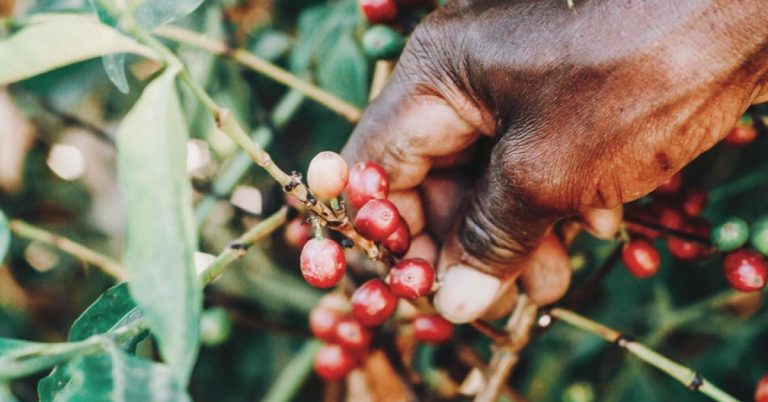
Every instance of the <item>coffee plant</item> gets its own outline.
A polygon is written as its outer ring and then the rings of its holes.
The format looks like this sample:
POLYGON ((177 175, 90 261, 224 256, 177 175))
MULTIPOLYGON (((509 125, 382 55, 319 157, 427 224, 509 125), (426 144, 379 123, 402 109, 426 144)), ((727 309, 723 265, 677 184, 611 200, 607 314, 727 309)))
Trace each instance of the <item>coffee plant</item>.
POLYGON ((525 293, 510 298, 511 315, 455 326, 433 308, 441 278, 434 268, 439 246, 408 224, 390 193, 391 176, 373 160, 349 166, 338 153, 368 102, 377 96, 414 26, 437 5, 429 0, 142 0, 46 0, 0 4, 0 401, 379 401, 496 401, 768 401, 768 318, 763 301, 768 272, 768 161, 767 109, 752 107, 724 141, 647 196, 627 206, 619 233, 613 240, 595 239, 574 218, 560 222, 554 232, 568 245, 574 277, 567 296, 550 306, 537 306, 525 293))

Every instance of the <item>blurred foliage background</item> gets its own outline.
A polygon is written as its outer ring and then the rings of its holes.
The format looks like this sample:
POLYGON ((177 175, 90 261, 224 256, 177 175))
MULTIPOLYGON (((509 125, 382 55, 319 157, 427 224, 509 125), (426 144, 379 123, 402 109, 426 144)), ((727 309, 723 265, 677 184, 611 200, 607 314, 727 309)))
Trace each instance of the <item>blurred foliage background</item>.
MULTIPOLYGON (((114 129, 155 71, 152 66, 128 57, 129 94, 120 93, 108 79, 100 59, 83 62, 30 79, 0 91, 0 208, 10 217, 37 224, 113 256, 120 256, 123 230, 121 195, 115 179, 114 129)), ((664 354, 695 369, 742 400, 750 400, 756 380, 768 369, 768 323, 762 295, 740 299, 721 310, 698 309, 695 319, 681 320, 681 309, 727 289, 718 256, 694 263, 673 260, 660 240, 663 259, 661 273, 648 280, 635 280, 616 262, 595 291, 576 311, 646 341, 664 354)), ((261 400, 309 336, 305 317, 321 294, 304 283, 298 272, 298 252, 286 245, 280 232, 255 247, 206 292, 206 307, 222 306, 233 330, 220 344, 204 346, 190 383, 193 400, 225 402, 261 400)), ((358 106, 366 105, 373 64, 362 52, 359 42, 366 25, 352 0, 208 0, 192 15, 176 24, 244 49, 283 67, 358 106)), ((698 401, 707 400, 597 338, 560 324, 536 335, 509 383, 530 401, 698 401)), ((179 54, 218 102, 230 108, 285 170, 303 171, 313 155, 322 150, 340 150, 353 126, 324 107, 232 61, 181 44, 179 54)), ((113 282, 111 278, 48 246, 15 238, 0 274, 0 336, 40 341, 64 340, 72 321, 113 282)), ((192 137, 188 150, 197 157, 188 166, 195 185, 202 251, 216 254, 247 227, 282 204, 282 195, 271 179, 245 159, 231 141, 216 131, 208 115, 190 95, 182 98, 192 137), (254 204, 247 188, 258 188, 263 200, 254 204)), ((686 184, 709 190, 710 202, 703 215, 714 223, 736 215, 751 221, 768 212, 768 138, 762 118, 766 109, 752 109, 761 136, 751 145, 737 148, 718 145, 684 170, 686 184)), ((470 328, 461 328, 452 344, 417 347, 410 364, 417 375, 415 389, 422 400, 468 400, 455 391, 470 368, 460 351, 468 348, 487 360, 490 343, 470 328)), ((578 291, 610 256, 617 244, 580 235, 571 251, 575 264, 574 292, 578 291)), ((15 2, 15 17, 43 11, 83 11, 88 5, 78 0, 19 1, 15 2)), ((329 400, 345 393, 310 376, 293 399, 299 401, 329 400)), ((11 383, 12 392, 22 401, 36 401, 35 385, 41 376, 11 383)))

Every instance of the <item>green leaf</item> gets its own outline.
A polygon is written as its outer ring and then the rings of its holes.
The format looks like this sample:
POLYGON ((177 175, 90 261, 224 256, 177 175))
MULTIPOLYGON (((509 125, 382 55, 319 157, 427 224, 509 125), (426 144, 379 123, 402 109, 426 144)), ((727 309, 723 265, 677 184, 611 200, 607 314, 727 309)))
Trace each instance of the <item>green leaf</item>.
POLYGON ((11 235, 7 218, 1 210, 0 212, 0 263, 2 263, 9 248, 11 239, 11 235))
POLYGON ((368 82, 369 68, 367 58, 350 31, 343 33, 336 41, 334 45, 325 56, 317 69, 317 80, 320 86, 343 98, 361 106, 367 104, 368 82))
POLYGON ((134 53, 150 58, 155 58, 151 50, 106 25, 100 23, 92 18, 74 15, 56 15, 49 18, 38 16, 32 22, 10 37, 0 41, 0 86, 21 80, 70 64, 106 54, 121 53, 134 53))
POLYGON ((102 354, 83 356, 72 361, 66 368, 68 375, 73 379, 70 384, 56 395, 54 401, 100 402, 109 401, 134 402, 182 402, 191 400, 183 386, 178 383, 169 366, 130 355, 115 346, 108 348, 108 353, 102 354))
POLYGON ((327 59, 327 53, 336 45, 336 41, 343 35, 353 32, 359 21, 359 12, 354 1, 345 0, 334 5, 322 5, 313 7, 303 12, 299 19, 298 39, 291 55, 290 65, 293 72, 304 73, 313 63, 327 59))
POLYGON ((194 270, 193 257, 197 242, 192 209, 191 186, 186 174, 186 143, 188 136, 175 87, 175 71, 168 69, 150 84, 120 125, 117 135, 119 177, 126 203, 127 221, 124 261, 131 295, 149 320, 152 333, 156 336, 161 354, 173 369, 179 383, 186 384, 198 351, 202 297, 202 288, 194 270))

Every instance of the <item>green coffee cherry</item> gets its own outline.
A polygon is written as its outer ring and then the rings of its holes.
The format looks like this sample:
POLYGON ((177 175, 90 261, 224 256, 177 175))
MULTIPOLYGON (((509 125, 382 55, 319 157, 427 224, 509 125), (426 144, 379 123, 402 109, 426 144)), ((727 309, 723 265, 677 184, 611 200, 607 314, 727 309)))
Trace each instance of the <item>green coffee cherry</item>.
POLYGON ((764 216, 753 223, 751 233, 751 243, 754 248, 761 253, 768 256, 768 216, 764 216))
POLYGON ((402 50, 405 44, 405 39, 401 34, 386 26, 380 25, 375 25, 367 30, 364 34, 362 40, 362 46, 366 55, 375 59, 392 59, 397 57, 402 50))
POLYGON ((595 392, 593 387, 590 383, 586 382, 575 382, 566 388, 563 393, 563 402, 595 402, 595 392))
POLYGON ((749 235, 749 228, 747 222, 740 218, 736 217, 732 217, 712 229, 711 235, 711 239, 716 248, 721 251, 731 251, 742 247, 748 239, 749 235))
POLYGON ((201 339, 202 343, 208 346, 215 346, 224 343, 229 337, 231 333, 231 322, 228 314, 226 310, 220 307, 214 307, 205 311, 201 318, 201 339))

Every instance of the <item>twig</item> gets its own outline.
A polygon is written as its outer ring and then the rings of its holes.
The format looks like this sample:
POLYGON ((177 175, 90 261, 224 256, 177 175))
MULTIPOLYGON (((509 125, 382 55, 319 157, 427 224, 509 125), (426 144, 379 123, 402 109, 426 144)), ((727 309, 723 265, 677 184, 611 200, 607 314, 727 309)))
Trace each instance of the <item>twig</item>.
POLYGON ((500 393, 504 387, 507 379, 519 359, 519 353, 528 344, 530 332, 535 322, 537 307, 526 295, 520 295, 517 304, 505 327, 508 332, 508 341, 503 345, 497 345, 489 366, 490 375, 486 381, 485 387, 476 396, 473 402, 493 402, 497 400, 500 393))
POLYGON ((622 247, 619 243, 601 265, 585 282, 583 286, 582 286, 570 296, 566 305, 570 308, 575 308, 579 306, 589 299, 595 292, 602 281, 611 271, 621 257, 622 247))
POLYGON ((214 54, 229 57, 254 70, 303 94, 342 116, 350 122, 355 123, 360 119, 361 110, 355 106, 322 89, 299 78, 287 71, 243 49, 236 49, 229 47, 226 43, 212 39, 189 30, 173 26, 165 26, 154 31, 157 35, 206 50, 214 54))
POLYGON ((310 374, 314 357, 317 351, 320 347, 320 342, 316 340, 310 340, 305 343, 295 356, 281 372, 277 379, 273 383, 267 394, 262 401, 265 402, 283 402, 293 400, 295 395, 298 391, 306 378, 310 374))
POLYGON ((580 329, 594 334, 610 342, 616 343, 620 347, 626 350, 640 359, 662 371, 683 384, 691 390, 700 392, 719 402, 737 402, 739 401, 702 377, 701 374, 671 360, 640 343, 632 340, 621 333, 569 310, 554 307, 549 313, 554 317, 580 329))
POLYGON ((695 234, 680 230, 669 228, 663 225, 653 222, 648 221, 644 219, 631 216, 631 214, 626 214, 624 218, 625 221, 652 229, 661 233, 666 236, 673 236, 681 239, 698 243, 708 247, 712 246, 711 240, 707 237, 695 234))
POLYGON ((84 120, 76 115, 62 111, 57 109, 47 101, 43 100, 39 102, 42 109, 53 115, 61 121, 65 126, 69 126, 81 128, 90 133, 95 137, 111 147, 115 147, 115 140, 108 132, 94 124, 84 120))
POLYGON ((375 65, 374 72, 369 92, 369 101, 377 97, 388 81, 394 67, 394 62, 387 60, 378 60, 375 65))
POLYGON ((506 332, 493 326, 493 325, 483 320, 476 320, 469 323, 476 330, 485 336, 491 339, 496 344, 504 344, 508 342, 508 337, 506 332))
POLYGON ((106 274, 120 281, 124 280, 125 276, 119 262, 105 255, 91 249, 65 237, 53 233, 41 228, 17 219, 9 221, 9 227, 12 232, 18 236, 50 245, 85 262, 93 265, 99 268, 106 274))

